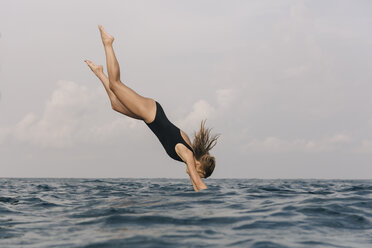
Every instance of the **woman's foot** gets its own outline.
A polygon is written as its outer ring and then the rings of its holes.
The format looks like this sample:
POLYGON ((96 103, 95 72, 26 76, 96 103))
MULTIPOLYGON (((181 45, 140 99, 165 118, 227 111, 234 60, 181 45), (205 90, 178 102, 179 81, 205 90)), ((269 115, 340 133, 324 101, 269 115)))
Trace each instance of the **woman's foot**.
POLYGON ((102 41, 105 46, 108 45, 112 45, 112 44, 114 40, 114 38, 110 35, 103 29, 102 25, 98 25, 98 27, 100 31, 102 41))
POLYGON ((95 74, 97 76, 103 73, 103 66, 101 65, 97 65, 93 63, 94 62, 88 60, 84 60, 90 68, 95 74))

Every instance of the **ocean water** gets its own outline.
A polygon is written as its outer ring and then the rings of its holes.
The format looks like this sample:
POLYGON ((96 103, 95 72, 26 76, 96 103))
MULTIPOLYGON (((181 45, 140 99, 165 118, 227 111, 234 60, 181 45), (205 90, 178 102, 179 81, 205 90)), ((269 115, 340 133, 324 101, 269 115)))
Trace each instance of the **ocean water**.
POLYGON ((0 178, 0 247, 86 247, 235 247, 279 247, 361 247, 365 248, 372 247, 372 180, 270 180, 248 179, 206 179, 209 189, 201 192, 194 192, 188 180, 183 179, 22 179, 0 178))

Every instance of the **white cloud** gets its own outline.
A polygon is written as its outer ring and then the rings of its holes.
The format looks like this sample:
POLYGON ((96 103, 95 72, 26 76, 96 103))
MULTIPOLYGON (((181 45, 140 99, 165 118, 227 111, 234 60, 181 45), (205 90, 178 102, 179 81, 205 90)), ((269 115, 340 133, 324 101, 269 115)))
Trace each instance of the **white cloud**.
POLYGON ((290 67, 285 70, 284 71, 285 76, 290 77, 296 77, 301 76, 309 71, 309 67, 305 65, 297 65, 295 66, 290 67))
POLYGON ((307 9, 304 3, 304 1, 297 1, 292 5, 290 7, 290 16, 292 19, 298 21, 296 22, 301 22, 303 20, 306 13, 307 9))
POLYGON ((12 128, 0 128, 0 142, 4 142, 5 138, 12 137, 18 141, 42 146, 63 147, 79 143, 97 143, 111 139, 115 139, 119 136, 129 134, 131 129, 137 129, 140 125, 138 120, 130 119, 128 117, 120 116, 113 118, 109 112, 112 112, 109 101, 102 87, 98 87, 92 89, 82 86, 70 81, 59 81, 57 89, 52 94, 50 98, 46 103, 45 108, 40 117, 33 113, 29 113, 12 128))
POLYGON ((261 140, 257 139, 253 139, 246 144, 242 146, 242 152, 268 152, 272 153, 293 152, 323 152, 332 151, 343 146, 347 144, 351 141, 351 137, 347 135, 343 134, 338 134, 333 136, 320 139, 319 140, 303 139, 287 140, 276 137, 268 137, 261 140))
POLYGON ((8 138, 9 134, 10 133, 9 128, 6 128, 0 127, 0 144, 4 143, 7 138, 8 138))
POLYGON ((205 100, 201 99, 193 104, 193 108, 192 110, 184 119, 177 121, 177 124, 181 127, 185 128, 187 131, 194 130, 198 128, 202 120, 207 119, 214 117, 215 113, 216 113, 216 109, 212 106, 205 100))
POLYGON ((216 91, 217 99, 218 104, 223 108, 227 108, 231 106, 231 105, 235 99, 235 93, 233 89, 229 88, 230 89, 220 89, 216 91))
MULTIPOLYGON (((366 137, 360 141, 359 145, 355 147, 353 151, 358 154, 359 153, 368 153, 372 154, 372 139, 366 137)), ((372 128, 372 118, 369 118, 367 123, 368 129, 367 127, 367 132, 369 131, 368 128, 372 128)), ((1 136, 1 130, 0 132, 0 138, 1 136)))
POLYGON ((360 146, 355 148, 354 151, 356 153, 372 153, 372 139, 364 139, 366 140, 362 140, 360 146))
POLYGON ((213 106, 205 100, 201 99, 194 103, 192 110, 186 117, 180 120, 176 121, 176 124, 187 131, 195 130, 199 128, 200 122, 205 119, 215 119, 219 117, 224 115, 224 112, 228 110, 232 105, 236 98, 235 90, 231 88, 226 88, 224 89, 220 89, 216 90, 215 95, 217 101, 217 105, 213 106))
MULTIPOLYGON (((112 119, 111 109, 108 98, 102 87, 92 88, 88 88, 71 81, 58 81, 56 89, 52 92, 51 96, 46 102, 44 110, 40 116, 30 112, 13 127, 0 127, 0 143, 4 142, 8 138, 12 138, 16 141, 46 147, 65 147, 80 143, 96 143, 105 142, 123 135, 128 135, 134 129, 141 128, 140 121, 121 116, 112 119)), ((198 129, 201 121, 205 119, 212 119, 229 108, 235 99, 235 91, 232 89, 217 89, 216 96, 218 105, 215 107, 203 99, 199 100, 193 104, 192 110, 184 119, 177 121, 177 125, 185 127, 187 131, 198 129)))

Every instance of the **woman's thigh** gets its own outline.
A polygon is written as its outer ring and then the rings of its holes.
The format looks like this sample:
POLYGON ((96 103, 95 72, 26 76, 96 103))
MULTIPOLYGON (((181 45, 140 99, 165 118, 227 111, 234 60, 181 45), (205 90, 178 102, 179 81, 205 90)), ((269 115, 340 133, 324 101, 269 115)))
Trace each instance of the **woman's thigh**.
POLYGON ((146 97, 140 95, 130 88, 121 82, 118 82, 109 86, 118 99, 128 110, 137 116, 143 119, 146 123, 150 123, 154 120, 156 112, 156 104, 154 99, 146 97))

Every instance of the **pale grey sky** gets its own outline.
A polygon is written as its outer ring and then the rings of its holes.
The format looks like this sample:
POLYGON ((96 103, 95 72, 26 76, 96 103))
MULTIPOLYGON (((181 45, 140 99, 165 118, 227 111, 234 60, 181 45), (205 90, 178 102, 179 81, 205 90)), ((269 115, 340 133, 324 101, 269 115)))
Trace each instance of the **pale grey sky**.
POLYGON ((87 59, 103 65, 105 60, 97 25, 102 24, 115 38, 114 46, 121 68, 122 80, 139 93, 156 99, 161 103, 171 121, 192 136, 203 118, 208 118, 207 124, 222 135, 212 154, 217 158, 217 166, 213 177, 266 178, 372 178, 372 31, 372 1, 283 1, 190 1, 26 1, 2 0, 0 6, 0 177, 186 177, 184 165, 169 158, 159 142, 143 122, 133 120, 112 111, 103 87, 82 60, 87 59))

